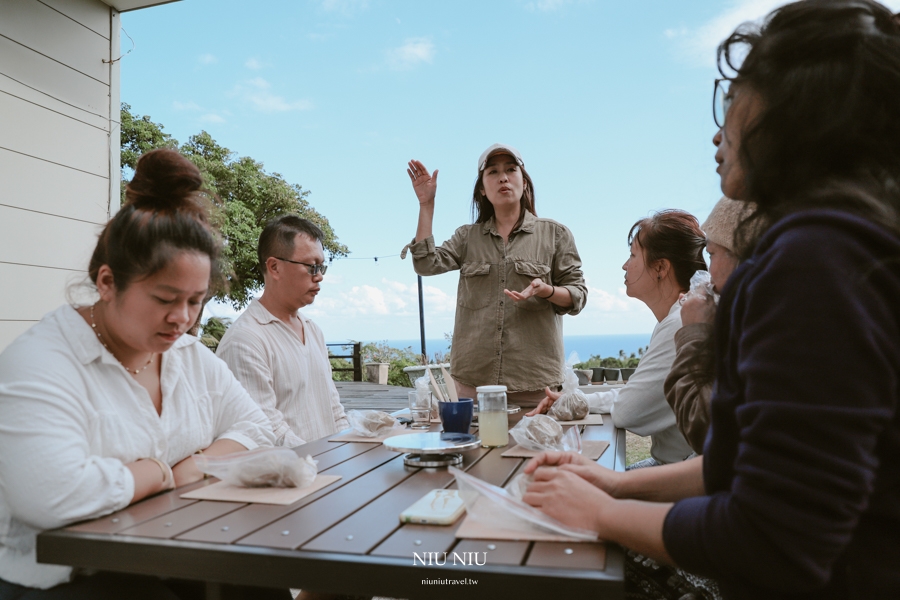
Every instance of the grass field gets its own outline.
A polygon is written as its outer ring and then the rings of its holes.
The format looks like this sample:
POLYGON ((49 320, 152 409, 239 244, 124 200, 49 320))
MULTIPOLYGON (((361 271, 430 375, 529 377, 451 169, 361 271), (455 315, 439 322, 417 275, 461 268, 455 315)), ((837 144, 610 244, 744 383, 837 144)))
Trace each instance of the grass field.
POLYGON ((639 461, 650 457, 650 448, 651 440, 650 436, 642 437, 634 434, 630 432, 626 432, 626 464, 629 465, 639 461))

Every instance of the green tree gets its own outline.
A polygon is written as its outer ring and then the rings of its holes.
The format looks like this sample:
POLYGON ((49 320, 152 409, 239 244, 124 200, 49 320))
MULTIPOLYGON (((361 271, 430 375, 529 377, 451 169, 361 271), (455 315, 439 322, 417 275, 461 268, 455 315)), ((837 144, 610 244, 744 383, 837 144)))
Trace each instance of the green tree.
POLYGON ((217 317, 210 317, 202 326, 200 332, 200 342, 215 352, 223 336, 232 322, 230 318, 225 317, 221 318, 217 317))
POLYGON ((167 147, 175 149, 195 163, 203 175, 206 186, 216 197, 213 219, 224 239, 223 264, 229 283, 228 289, 218 294, 215 299, 228 302, 239 310, 248 304, 254 292, 263 287, 262 275, 257 266, 256 251, 259 236, 266 222, 277 215, 289 213, 308 219, 320 227, 325 235, 323 246, 329 259, 348 255, 349 250, 338 239, 327 218, 312 207, 307 198, 310 192, 299 185, 288 183, 279 173, 266 173, 263 164, 248 157, 240 157, 230 150, 220 145, 204 130, 181 145, 148 116, 139 117, 131 113, 131 107, 123 102, 121 109, 122 137, 121 157, 123 184, 136 165, 140 155, 154 148, 167 147))

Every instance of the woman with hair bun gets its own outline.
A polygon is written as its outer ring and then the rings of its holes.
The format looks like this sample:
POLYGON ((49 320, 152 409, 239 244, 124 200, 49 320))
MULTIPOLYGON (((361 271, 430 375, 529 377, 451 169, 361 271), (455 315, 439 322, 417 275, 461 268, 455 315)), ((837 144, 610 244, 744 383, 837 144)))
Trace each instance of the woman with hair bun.
MULTIPOLYGON (((693 452, 676 424, 675 415, 665 399, 664 383, 675 357, 674 335, 681 326, 679 296, 688 291, 691 277, 697 270, 706 270, 703 254, 705 238, 695 217, 681 210, 665 210, 638 221, 632 227, 628 236, 630 255, 623 267, 627 295, 642 301, 653 313, 658 322, 652 334, 649 346, 625 387, 586 395, 592 413, 610 413, 615 425, 642 436, 651 436, 651 457, 630 466, 636 468, 679 462, 690 456, 693 452)), ((529 416, 548 411, 561 394, 547 388, 545 398, 529 416)))
POLYGON ((126 202, 101 232, 87 271, 99 298, 90 306, 62 306, 15 340, 0 356, 0 598, 137 597, 172 598, 171 591, 153 578, 136 584, 133 577, 103 574, 72 577, 72 568, 36 563, 35 536, 41 531, 108 514, 148 496, 204 478, 192 458, 198 451, 215 456, 274 444, 270 422, 221 361, 192 336, 183 335, 196 321, 218 266, 219 242, 207 219, 199 169, 175 151, 162 149, 144 154, 126 191, 126 202))

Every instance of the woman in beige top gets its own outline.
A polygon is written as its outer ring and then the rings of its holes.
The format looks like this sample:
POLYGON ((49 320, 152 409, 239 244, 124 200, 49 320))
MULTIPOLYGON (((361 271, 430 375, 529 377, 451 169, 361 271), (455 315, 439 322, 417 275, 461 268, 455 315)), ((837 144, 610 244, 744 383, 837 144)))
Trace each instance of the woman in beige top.
POLYGON ((578 314, 586 303, 587 291, 572 233, 564 226, 552 220, 538 218, 534 206, 534 188, 519 151, 508 145, 494 144, 481 154, 473 195, 474 224, 459 227, 448 241, 436 248, 432 231, 438 171, 430 173, 419 160, 410 161, 407 170, 420 205, 417 233, 410 247, 416 272, 424 276, 460 269, 452 357, 452 376, 461 397, 473 397, 476 385, 507 385, 510 399, 523 406, 533 406, 544 396, 542 389, 562 384, 564 356, 562 314, 578 314))

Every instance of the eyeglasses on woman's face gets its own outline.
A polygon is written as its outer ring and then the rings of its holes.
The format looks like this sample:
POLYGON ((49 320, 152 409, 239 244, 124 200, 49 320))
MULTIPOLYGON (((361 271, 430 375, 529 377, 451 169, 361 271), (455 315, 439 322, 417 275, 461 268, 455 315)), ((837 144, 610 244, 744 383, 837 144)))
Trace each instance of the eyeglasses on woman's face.
POLYGON ((324 275, 328 267, 324 264, 310 264, 283 258, 277 257, 272 257, 277 260, 305 266, 308 272, 312 276, 319 274, 324 275))
POLYGON ((713 110, 714 122, 720 129, 724 127, 725 119, 732 102, 733 97, 730 92, 730 88, 732 79, 728 78, 720 78, 715 80, 714 87, 713 110))

